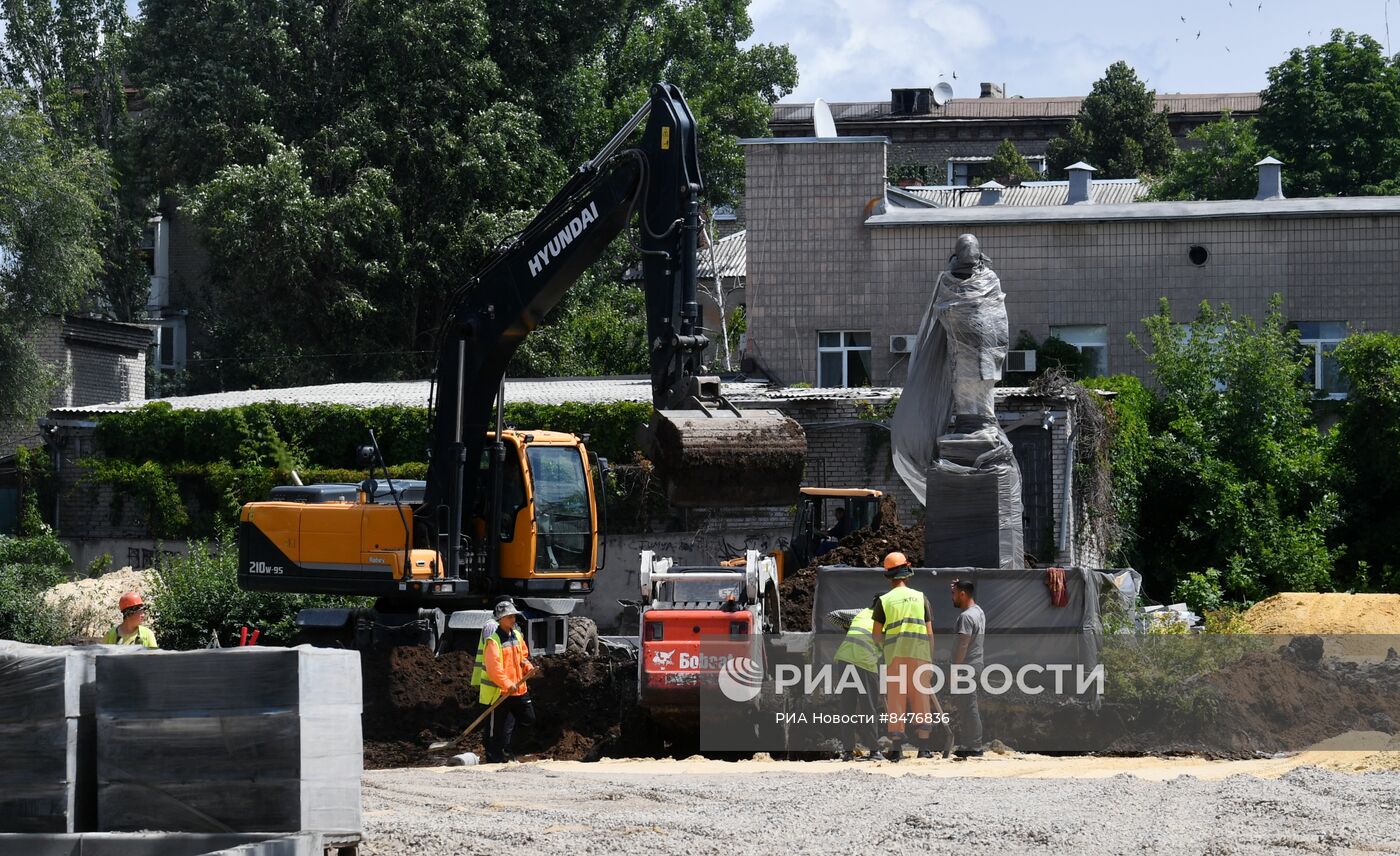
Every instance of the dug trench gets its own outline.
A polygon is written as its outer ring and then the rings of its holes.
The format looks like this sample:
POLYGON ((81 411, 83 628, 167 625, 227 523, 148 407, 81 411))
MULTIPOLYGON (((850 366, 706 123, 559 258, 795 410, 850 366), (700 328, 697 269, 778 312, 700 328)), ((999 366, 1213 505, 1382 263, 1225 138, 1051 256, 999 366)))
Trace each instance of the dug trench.
MULTIPOLYGON (((443 765, 452 756, 467 751, 483 754, 484 725, 458 745, 437 750, 428 749, 433 742, 456 737, 485 709, 477 703, 478 689, 470 684, 473 660, 467 652, 451 652, 437 657, 426 647, 408 646, 361 654, 364 689, 363 725, 366 768, 443 765)), ((667 757, 672 747, 646 723, 636 705, 636 661, 571 654, 538 658, 539 673, 529 681, 538 721, 534 728, 517 730, 515 753, 524 759, 533 756, 572 760, 592 760, 605 757, 667 757)))

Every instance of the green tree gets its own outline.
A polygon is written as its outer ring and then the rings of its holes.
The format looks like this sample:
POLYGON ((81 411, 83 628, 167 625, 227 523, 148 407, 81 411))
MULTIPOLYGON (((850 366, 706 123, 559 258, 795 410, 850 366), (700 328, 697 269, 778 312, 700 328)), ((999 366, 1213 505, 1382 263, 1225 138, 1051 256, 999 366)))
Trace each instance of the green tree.
POLYGON ((1333 431, 1332 461, 1342 502, 1343 517, 1337 539, 1345 546, 1344 566, 1346 586, 1374 590, 1400 591, 1400 336, 1392 333, 1363 333, 1348 337, 1334 352, 1348 382, 1348 396, 1340 421, 1333 431))
MULTIPOLYGON (((561 2, 554 0, 369 0, 354 4, 218 0, 196 7, 174 0, 146 0, 132 70, 150 101, 132 138, 150 163, 149 190, 172 190, 193 212, 211 256, 212 283, 194 307, 197 323, 212 334, 195 364, 194 386, 296 383, 420 374, 429 367, 436 333, 459 291, 502 239, 519 229, 567 176, 569 167, 591 155, 646 98, 648 85, 664 78, 682 85, 699 120, 703 166, 712 198, 723 202, 741 189, 743 164, 735 138, 763 132, 769 104, 795 84, 795 67, 785 47, 738 46, 752 34, 745 0, 561 2)), ((616 344, 599 333, 610 310, 584 294, 545 321, 593 328, 558 332, 569 343, 616 344)), ((599 370, 615 356, 608 350, 569 355, 599 370)), ((604 266, 621 271, 630 245, 622 240, 604 266)), ((526 362, 541 363, 544 342, 526 362)), ((611 297, 586 281, 579 288, 611 297)))
POLYGON ((1174 591, 1193 572, 1220 571, 1220 591, 1227 600, 1252 600, 1280 590, 1306 591, 1330 589, 1336 555, 1325 542, 1337 514, 1337 497, 1330 491, 1324 441, 1311 420, 1312 389, 1302 381, 1305 357, 1280 311, 1277 297, 1263 323, 1205 303, 1191 325, 1176 325, 1165 299, 1160 313, 1144 320, 1153 347, 1148 357, 1156 387, 1152 418, 1153 434, 1145 469, 1138 530, 1139 568, 1160 597, 1174 591))
POLYGON ((0 412, 7 421, 31 421, 47 403, 54 371, 34 353, 30 338, 43 316, 75 311, 93 290, 101 267, 98 230, 99 206, 107 179, 107 163, 101 153, 89 147, 70 145, 57 138, 43 115, 12 90, 0 89, 0 212, 0 412))
POLYGON ((1191 200, 1252 199, 1256 195, 1258 184, 1256 163, 1263 156, 1255 132, 1253 120, 1235 120, 1227 114, 1222 119, 1194 128, 1187 136, 1187 147, 1176 155, 1170 169, 1152 189, 1150 198, 1158 200, 1191 200))
POLYGON ((1037 179, 1038 175, 1009 139, 1005 139, 998 147, 986 167, 986 175, 1004 184, 1012 184, 1037 179))
POLYGON ((1050 141, 1047 147, 1047 161, 1051 175, 1058 177, 1068 165, 1081 160, 1091 164, 1102 178, 1129 178, 1163 173, 1170 165, 1176 146, 1163 112, 1156 110, 1155 91, 1147 89, 1127 62, 1118 61, 1108 67, 1103 78, 1095 82, 1076 119, 1072 120, 1065 135, 1050 141))
POLYGON ((1292 50, 1286 60, 1268 71, 1269 85, 1262 91, 1257 133, 1264 148, 1286 163, 1284 177, 1286 193, 1296 196, 1386 194, 1400 192, 1400 66, 1395 58, 1387 58, 1381 45, 1370 36, 1334 30, 1328 43, 1292 50))
POLYGON ((100 203, 99 232, 103 264, 92 308, 106 310, 123 320, 136 320, 144 309, 150 279, 137 245, 150 212, 147 202, 117 179, 121 171, 119 140, 126 126, 126 98, 122 78, 128 40, 129 23, 124 0, 0 0, 0 81, 17 92, 44 117, 54 138, 72 146, 94 146, 115 163, 100 203))

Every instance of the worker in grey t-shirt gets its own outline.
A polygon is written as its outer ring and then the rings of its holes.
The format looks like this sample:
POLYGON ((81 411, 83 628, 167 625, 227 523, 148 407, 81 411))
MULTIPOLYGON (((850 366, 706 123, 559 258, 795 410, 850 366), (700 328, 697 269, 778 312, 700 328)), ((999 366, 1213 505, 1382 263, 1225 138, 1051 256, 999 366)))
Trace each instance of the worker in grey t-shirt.
MULTIPOLYGON (((965 664, 974 668, 980 686, 980 674, 983 663, 986 617, 984 611, 975 602, 975 586, 972 580, 956 580, 952 586, 952 602, 961 611, 955 623, 954 651, 951 661, 952 665, 965 664)), ((959 738, 960 747, 956 754, 962 757, 980 757, 983 753, 981 724, 977 690, 970 693, 951 695, 956 713, 952 724, 959 738)))

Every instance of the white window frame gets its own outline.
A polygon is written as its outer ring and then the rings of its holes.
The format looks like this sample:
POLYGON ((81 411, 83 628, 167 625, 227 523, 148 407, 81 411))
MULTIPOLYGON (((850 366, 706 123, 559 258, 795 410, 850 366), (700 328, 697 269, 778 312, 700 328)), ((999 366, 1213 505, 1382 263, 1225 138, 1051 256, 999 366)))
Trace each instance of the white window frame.
POLYGON ((855 330, 818 330, 817 357, 817 386, 822 387, 832 387, 830 379, 822 376, 822 355, 836 353, 842 354, 840 388, 851 388, 849 373, 849 353, 862 351, 866 353, 871 375, 869 381, 873 384, 874 375, 873 358, 873 336, 869 331, 855 330), (838 335, 840 344, 833 346, 820 344, 823 335, 838 335), (862 345, 849 344, 847 337, 853 335, 867 337, 867 344, 862 345))
POLYGON ((1348 393, 1344 390, 1331 392, 1325 391, 1323 363, 1327 345, 1336 346, 1347 336, 1347 323, 1343 321, 1322 321, 1320 322, 1297 322, 1301 333, 1304 325, 1315 325, 1319 327, 1326 325, 1337 325, 1331 335, 1324 335, 1322 330, 1318 330, 1318 335, 1311 337, 1300 336, 1299 344, 1313 352, 1313 366, 1311 376, 1312 386, 1317 391, 1323 393, 1321 397, 1332 400, 1345 400, 1348 393))
POLYGON ((1108 324, 1082 324, 1080 325, 1053 325, 1050 329, 1050 335, 1074 347, 1082 354, 1087 349, 1097 349, 1102 355, 1099 367, 1100 371, 1092 376, 1109 376, 1109 341, 1108 324))
POLYGON ((157 337, 154 349, 155 367, 161 371, 174 371, 184 369, 186 361, 185 319, 181 317, 173 317, 154 322, 157 337), (171 344, 172 362, 165 362, 162 358, 162 343, 168 340, 171 344))

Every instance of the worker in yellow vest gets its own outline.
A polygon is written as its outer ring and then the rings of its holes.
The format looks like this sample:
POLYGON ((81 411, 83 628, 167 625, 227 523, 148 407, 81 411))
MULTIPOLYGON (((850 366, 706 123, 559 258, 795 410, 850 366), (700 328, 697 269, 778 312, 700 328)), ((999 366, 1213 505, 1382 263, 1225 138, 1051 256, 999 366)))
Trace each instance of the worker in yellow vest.
POLYGON ((841 761, 854 761, 856 745, 865 737, 864 744, 872 755, 876 752, 880 732, 878 726, 878 676, 882 655, 873 638, 874 617, 872 608, 866 608, 858 612, 852 620, 845 637, 833 657, 841 671, 836 676, 837 686, 843 687, 840 693, 843 732, 841 761), (848 686, 844 671, 855 670, 856 686, 848 686))
POLYGON ((488 636, 481 650, 485 673, 481 680, 479 699, 482 704, 490 706, 504 695, 504 699, 491 715, 485 745, 486 763, 502 763, 514 757, 511 751, 513 734, 517 723, 531 728, 535 722, 535 714, 524 677, 535 668, 529 659, 529 650, 524 636, 516 626, 517 619, 522 615, 511 602, 505 601, 495 607, 493 615, 497 623, 496 631, 488 636))
POLYGON ((873 637, 882 652, 886 666, 885 691, 887 722, 887 758, 893 762, 901 759, 908 725, 913 725, 919 740, 918 756, 925 759, 933 756, 931 740, 935 709, 941 719, 941 709, 931 691, 933 650, 932 607, 926 596, 907 586, 914 570, 902 552, 891 552, 883 561, 884 573, 890 585, 890 590, 876 598, 872 605, 873 637), (928 667, 920 674, 920 667, 928 667))
POLYGON ((121 622, 110 629, 103 638, 103 644, 120 645, 137 645, 150 649, 157 649, 158 645, 153 631, 144 624, 147 608, 141 596, 134 592, 126 592, 119 597, 119 608, 123 617, 121 622))

